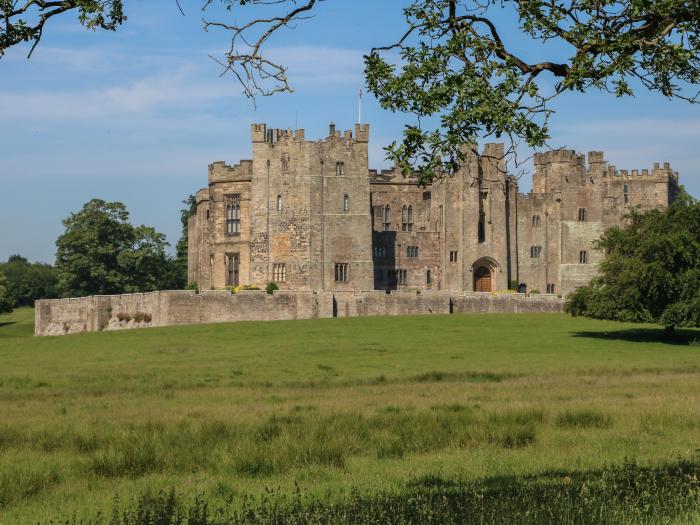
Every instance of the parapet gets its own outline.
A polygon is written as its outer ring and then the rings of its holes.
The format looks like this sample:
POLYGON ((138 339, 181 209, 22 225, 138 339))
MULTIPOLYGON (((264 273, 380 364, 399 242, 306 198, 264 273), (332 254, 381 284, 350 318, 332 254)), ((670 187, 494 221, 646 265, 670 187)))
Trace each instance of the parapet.
MULTIPOLYGON (((251 137, 253 143, 266 143, 273 145, 279 142, 306 142, 304 129, 298 129, 294 131, 290 129, 284 129, 268 128, 266 124, 260 123, 251 125, 251 137)), ((369 140, 369 124, 355 124, 354 136, 352 130, 345 130, 342 134, 336 127, 334 123, 329 124, 329 133, 325 140, 318 141, 317 143, 322 143, 328 141, 368 142, 369 140)))
POLYGON ((238 164, 233 166, 227 165, 222 161, 215 162, 209 165, 208 172, 208 179, 210 184, 216 182, 243 181, 248 181, 252 179, 252 160, 243 160, 238 164))
POLYGON ((202 189, 201 189, 197 192, 195 201, 197 205, 210 199, 210 195, 209 190, 208 188, 204 188, 202 189))
POLYGON ((659 162, 655 162, 652 170, 644 169, 640 170, 634 169, 630 171, 622 169, 618 170, 615 165, 610 165, 603 173, 604 178, 619 178, 627 180, 641 180, 650 179, 658 181, 661 180, 670 180, 676 182, 678 181, 679 174, 671 169, 670 163, 664 162, 662 168, 659 162))

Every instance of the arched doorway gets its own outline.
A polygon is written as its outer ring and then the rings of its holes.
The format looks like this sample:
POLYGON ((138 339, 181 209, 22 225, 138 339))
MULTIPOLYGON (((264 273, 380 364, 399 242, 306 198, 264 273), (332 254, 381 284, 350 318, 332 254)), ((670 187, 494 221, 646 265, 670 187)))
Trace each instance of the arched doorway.
POLYGON ((479 292, 492 292, 492 276, 491 271, 488 267, 484 266, 479 266, 474 273, 474 291, 479 292))

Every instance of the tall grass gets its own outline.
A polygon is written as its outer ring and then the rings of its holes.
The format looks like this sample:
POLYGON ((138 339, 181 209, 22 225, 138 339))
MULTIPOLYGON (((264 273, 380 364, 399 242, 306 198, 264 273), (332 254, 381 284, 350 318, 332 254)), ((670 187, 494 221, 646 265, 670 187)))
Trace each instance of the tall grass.
POLYGON ((189 502, 173 491, 144 495, 130 505, 116 501, 109 525, 223 525, 246 524, 382 524, 461 524, 500 525, 505 524, 550 525, 571 524, 582 525, 657 524, 689 522, 700 518, 700 462, 679 462, 655 468, 644 467, 632 462, 595 472, 576 473, 571 476, 548 474, 523 478, 499 477, 476 481, 468 481, 430 476, 414 479, 398 491, 370 494, 355 492, 339 501, 297 494, 288 495, 271 492, 260 498, 244 498, 220 507, 212 506, 203 496, 189 502))

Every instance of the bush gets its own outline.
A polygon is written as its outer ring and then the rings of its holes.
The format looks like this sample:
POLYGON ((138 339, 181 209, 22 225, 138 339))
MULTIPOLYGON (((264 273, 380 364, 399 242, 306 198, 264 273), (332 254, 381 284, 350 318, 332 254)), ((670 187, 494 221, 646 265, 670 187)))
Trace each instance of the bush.
POLYGON ((119 321, 122 322, 127 322, 131 320, 132 318, 130 314, 122 312, 118 312, 116 316, 119 321))
POLYGON ((517 280, 512 280, 510 281, 509 282, 509 287, 508 285, 509 290, 517 291, 519 287, 519 281, 517 280))
POLYGON ((279 290, 279 286, 274 282, 269 282, 266 287, 266 290, 267 294, 273 294, 274 291, 279 290))
POLYGON ((198 283, 194 282, 187 284, 186 290, 194 291, 197 293, 199 293, 199 287, 198 283))

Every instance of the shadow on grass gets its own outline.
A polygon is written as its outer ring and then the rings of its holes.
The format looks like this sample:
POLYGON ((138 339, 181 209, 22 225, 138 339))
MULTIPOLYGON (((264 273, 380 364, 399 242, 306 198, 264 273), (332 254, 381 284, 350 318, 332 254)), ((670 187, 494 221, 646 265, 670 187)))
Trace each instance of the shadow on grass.
POLYGON ((0 322, 0 328, 4 327, 8 325, 11 325, 16 324, 16 321, 9 321, 5 322, 0 322))
POLYGON ((604 332, 582 331, 570 333, 574 337, 621 341, 641 343, 657 343, 673 345, 687 346, 693 344, 700 344, 700 331, 694 330, 676 330, 674 334, 670 336, 666 334, 662 328, 637 328, 633 329, 628 329, 604 332))
POLYGON ((697 517, 700 509, 696 486, 700 471, 698 461, 681 461, 649 468, 629 461, 619 466, 584 472, 553 471, 531 476, 499 476, 478 480, 446 479, 432 474, 414 479, 398 490, 366 493, 357 490, 339 500, 331 497, 304 495, 300 492, 286 494, 271 490, 261 497, 232 497, 224 507, 215 508, 202 495, 193 502, 179 496, 174 490, 144 495, 124 508, 116 503, 110 523, 116 525, 148 525, 155 523, 166 525, 211 525, 301 523, 346 524, 494 524, 512 523, 538 525, 570 524, 585 525, 632 523, 653 523, 684 522, 697 517))

